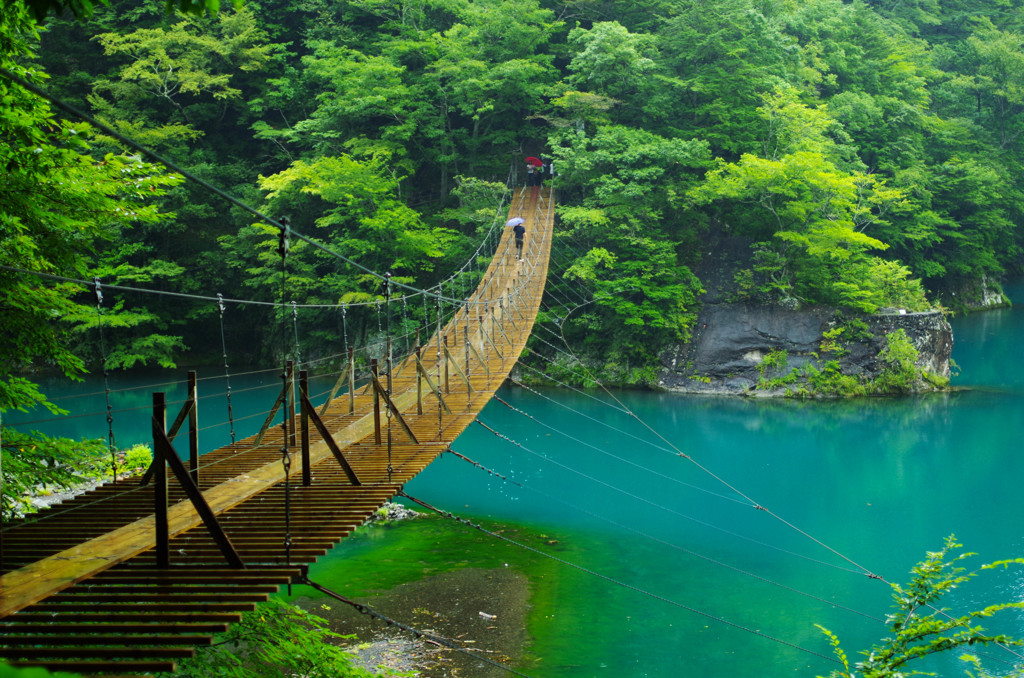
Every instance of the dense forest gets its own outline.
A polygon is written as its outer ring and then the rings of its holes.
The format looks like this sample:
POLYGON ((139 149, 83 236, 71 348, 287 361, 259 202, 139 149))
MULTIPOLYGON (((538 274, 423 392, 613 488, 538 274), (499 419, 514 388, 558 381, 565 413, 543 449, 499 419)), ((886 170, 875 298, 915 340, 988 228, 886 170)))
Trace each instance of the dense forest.
MULTIPOLYGON (((1024 204, 1024 13, 1021 0, 874 0, 579 0, 250 0, 214 13, 169 11, 161 1, 66 2, 70 12, 44 14, 61 3, 38 0, 0 8, 1 67, 266 214, 289 217, 292 227, 372 271, 391 271, 395 280, 428 289, 462 266, 496 218, 509 185, 522 181, 523 158, 540 154, 554 163, 562 255, 551 277, 571 282, 588 302, 562 330, 579 352, 640 369, 654 361, 658 347, 689 337, 703 283, 693 274, 715 237, 743 238, 750 243, 752 266, 736 276, 740 298, 793 305, 827 304, 859 314, 890 305, 917 310, 949 302, 962 286, 1019 272, 1024 204)), ((171 296, 103 305, 102 293, 60 279, 269 300, 279 299, 278 231, 209 190, 156 164, 5 76, 0 77, 0 255, 1 409, 23 408, 45 398, 23 374, 30 368, 55 367, 73 376, 105 359, 108 368, 203 360, 220 352, 213 305, 184 307, 171 296)), ((290 251, 290 299, 304 303, 338 304, 379 298, 379 280, 300 241, 290 251)), ((276 356, 273 308, 249 310, 228 328, 229 341, 249 362, 276 356)), ((303 316, 308 351, 336 350, 339 314, 328 309, 303 316)))
MULTIPOLYGON (((166 13, 162 3, 140 0, 97 9, 87 21, 50 17, 35 41, 32 28, 5 17, 5 65, 47 74, 46 90, 271 215, 288 215, 294 227, 368 267, 427 288, 467 258, 511 174, 528 154, 549 156, 557 171, 561 229, 572 238, 574 255, 558 272, 597 297, 576 326, 585 350, 641 364, 660 343, 686 338, 702 283, 691 273, 712 234, 750 238, 755 264, 739 284, 751 298, 830 304, 866 313, 886 304, 921 308, 964 281, 995 279, 1019 266, 1024 89, 1020 2, 843 3, 837 0, 682 2, 469 2, 465 0, 250 2, 208 17, 166 13)), ((17 254, 11 238, 61 237, 60 211, 47 170, 8 159, 3 198, 5 264, 121 283, 141 283, 183 291, 246 290, 253 298, 274 298, 276 233, 203 188, 142 167, 153 199, 132 220, 93 219, 67 261, 46 261, 50 251, 17 254)), ((122 332, 112 332, 121 365, 173 359, 204 344, 203 326, 149 301, 126 315, 122 332)), ((297 297, 306 302, 336 303, 378 293, 359 270, 344 270, 308 249, 294 252, 297 297)), ((114 140, 80 129, 77 152, 98 159, 122 154, 114 140)), ((59 138, 85 126, 74 120, 28 141, 69 147, 59 138)), ((326 316, 317 328, 327 342, 333 320, 326 316)), ((268 337, 257 337, 252 350, 266 352, 268 337)))

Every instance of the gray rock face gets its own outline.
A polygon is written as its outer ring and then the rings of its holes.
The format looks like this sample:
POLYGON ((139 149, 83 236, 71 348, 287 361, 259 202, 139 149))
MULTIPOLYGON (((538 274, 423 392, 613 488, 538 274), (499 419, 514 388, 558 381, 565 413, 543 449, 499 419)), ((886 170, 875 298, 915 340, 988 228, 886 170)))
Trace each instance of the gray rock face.
POLYGON ((749 393, 759 381, 763 361, 772 351, 786 351, 786 366, 769 376, 780 376, 795 367, 800 369, 812 364, 819 367, 829 360, 838 360, 843 373, 870 380, 878 376, 885 366, 879 359, 879 352, 886 346, 886 335, 898 329, 903 329, 919 353, 918 366, 927 372, 948 379, 953 340, 951 328, 941 312, 903 313, 894 309, 861 318, 868 327, 868 335, 843 344, 846 354, 840 357, 822 350, 823 333, 838 326, 843 320, 832 308, 792 310, 783 307, 746 304, 707 304, 701 311, 691 343, 668 347, 659 357, 662 367, 658 383, 667 390, 690 393, 749 393))
POLYGON ((883 309, 877 314, 858 318, 868 329, 851 338, 849 329, 840 339, 843 356, 826 351, 822 344, 825 332, 850 323, 850 317, 844 319, 834 308, 814 307, 799 308, 795 298, 776 305, 735 302, 739 288, 735 278, 737 272, 752 266, 751 241, 745 238, 711 235, 694 271, 705 287, 697 322, 690 342, 669 347, 658 356, 663 367, 658 377, 661 387, 676 392, 720 394, 784 395, 784 390, 772 392, 754 390, 764 370, 766 378, 780 377, 794 369, 802 370, 811 364, 819 368, 827 361, 838 360, 843 374, 870 380, 878 376, 886 366, 878 354, 886 345, 886 335, 902 328, 919 353, 918 366, 928 373, 948 380, 953 339, 951 328, 941 312, 906 313, 898 309, 883 309), (763 360, 774 351, 786 351, 786 364, 770 370, 763 360))

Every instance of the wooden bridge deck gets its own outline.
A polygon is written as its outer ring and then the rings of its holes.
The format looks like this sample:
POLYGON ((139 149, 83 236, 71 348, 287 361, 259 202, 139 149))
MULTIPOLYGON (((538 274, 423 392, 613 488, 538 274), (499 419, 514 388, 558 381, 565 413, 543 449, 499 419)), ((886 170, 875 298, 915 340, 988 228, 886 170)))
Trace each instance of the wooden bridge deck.
POLYGON ((246 567, 230 568, 183 491, 171 482, 169 518, 171 567, 157 566, 153 489, 131 481, 109 484, 5 527, 2 537, 2 566, 0 580, 0 658, 15 666, 37 666, 95 674, 139 674, 173 670, 175 660, 193 655, 195 646, 204 645, 281 586, 301 576, 301 566, 313 562, 362 523, 446 449, 472 421, 502 383, 525 346, 537 314, 547 272, 553 219, 553 193, 544 187, 536 198, 522 188, 515 195, 509 215, 524 217, 527 234, 524 261, 518 262, 508 228, 477 291, 460 311, 421 351, 421 363, 440 390, 445 366, 449 368, 448 391, 441 395, 448 413, 423 380, 418 387, 415 356, 394 367, 390 395, 420 444, 413 444, 395 420, 390 423, 391 445, 375 442, 372 388, 356 394, 352 414, 347 393, 333 401, 322 418, 362 484, 354 485, 323 440, 311 441, 311 485, 302 486, 298 451, 292 447, 289 477, 289 555, 285 554, 285 484, 281 425, 270 429, 257 447, 253 437, 203 455, 199 487, 246 567), (439 340, 448 348, 448 360, 439 349, 439 340), (457 374, 467 374, 471 389, 457 374))

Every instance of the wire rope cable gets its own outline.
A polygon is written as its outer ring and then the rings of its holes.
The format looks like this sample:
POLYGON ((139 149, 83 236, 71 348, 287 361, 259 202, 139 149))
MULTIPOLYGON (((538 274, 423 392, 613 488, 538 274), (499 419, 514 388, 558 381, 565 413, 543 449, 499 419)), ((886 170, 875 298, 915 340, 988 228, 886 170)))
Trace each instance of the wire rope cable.
POLYGON ((884 623, 883 619, 800 590, 693 551, 646 533, 634 527, 601 515, 564 499, 515 480, 506 475, 488 468, 449 447, 445 451, 492 476, 512 485, 532 492, 546 499, 558 502, 574 510, 644 538, 723 568, 768 584, 817 601, 831 607, 844 610, 871 620, 884 623))

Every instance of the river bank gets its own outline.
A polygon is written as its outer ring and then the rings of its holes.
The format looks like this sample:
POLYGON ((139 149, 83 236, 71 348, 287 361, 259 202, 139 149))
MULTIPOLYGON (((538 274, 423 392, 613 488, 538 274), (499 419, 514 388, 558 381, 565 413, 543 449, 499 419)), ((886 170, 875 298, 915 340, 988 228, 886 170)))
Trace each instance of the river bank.
POLYGON ((364 614, 343 603, 324 603, 323 599, 295 598, 295 604, 328 620, 331 631, 356 637, 343 645, 358 658, 356 663, 370 670, 386 669, 397 672, 413 672, 421 678, 453 678, 457 676, 487 678, 508 675, 507 671, 475 657, 506 665, 515 665, 522 660, 528 641, 526 627, 529 604, 529 582, 523 574, 511 568, 485 569, 469 567, 398 585, 391 589, 356 597, 355 601, 371 608, 382 616, 396 620, 427 635, 421 637, 386 624, 380 619, 364 614))
POLYGON ((364 614, 351 606, 325 596, 310 587, 294 586, 292 596, 283 598, 327 620, 335 633, 356 636, 342 643, 367 669, 411 672, 421 678, 496 678, 509 674, 502 666, 521 666, 531 661, 529 628, 542 627, 560 579, 555 562, 530 550, 542 545, 548 549, 567 549, 558 538, 527 526, 473 519, 486 533, 433 514, 413 513, 416 517, 367 523, 309 569, 311 580, 373 610, 379 616, 364 614), (421 637, 386 622, 380 616, 422 633, 421 637))

